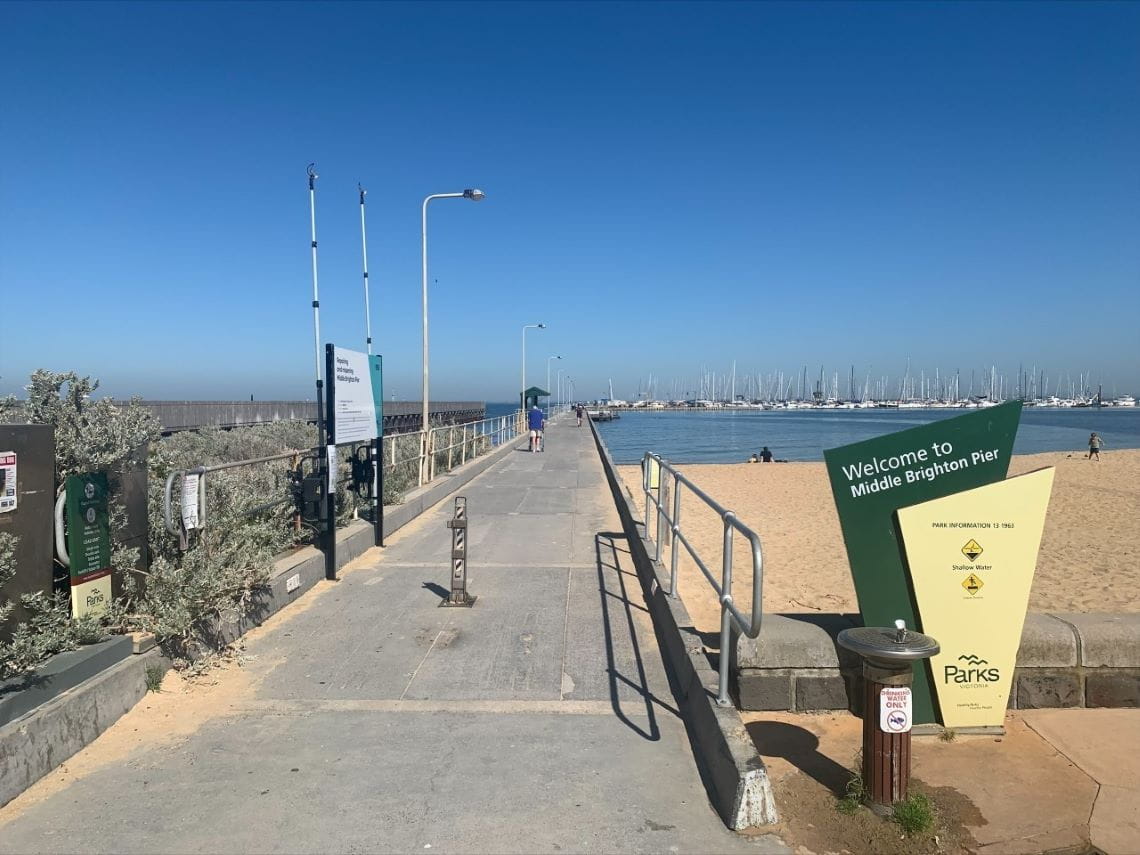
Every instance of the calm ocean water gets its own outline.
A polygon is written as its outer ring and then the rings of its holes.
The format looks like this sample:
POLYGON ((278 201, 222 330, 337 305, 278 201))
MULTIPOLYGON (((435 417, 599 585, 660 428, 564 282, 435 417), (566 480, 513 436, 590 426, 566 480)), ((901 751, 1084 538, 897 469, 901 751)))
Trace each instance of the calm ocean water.
MULTIPOLYGON (((824 450, 968 412, 973 410, 875 410, 657 412, 621 411, 619 420, 599 423, 599 429, 616 463, 639 463, 645 451, 654 451, 677 463, 719 463, 742 462, 766 444, 779 460, 822 461, 824 450)), ((1089 433, 1096 430, 1104 439, 1104 450, 1140 448, 1140 408, 1089 408, 1069 409, 1025 408, 1023 412, 1013 452, 1021 454, 1054 451, 1086 452, 1089 433)))

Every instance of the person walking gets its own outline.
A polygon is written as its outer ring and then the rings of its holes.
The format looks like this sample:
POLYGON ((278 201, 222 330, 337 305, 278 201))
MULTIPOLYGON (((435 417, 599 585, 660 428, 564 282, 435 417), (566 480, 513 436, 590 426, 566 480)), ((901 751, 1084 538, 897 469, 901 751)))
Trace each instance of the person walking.
POLYGON ((1101 439, 1096 432, 1092 432, 1088 441, 1089 449, 1088 459, 1093 460, 1100 461, 1100 457, 1099 453, 1103 443, 1101 439))
POLYGON ((528 428, 530 432, 530 449, 532 453, 539 451, 542 443, 542 437, 545 419, 542 411, 536 403, 528 413, 528 428))
POLYGON ((582 423, 583 413, 583 408, 581 404, 577 404, 576 409, 577 427, 581 427, 582 423))

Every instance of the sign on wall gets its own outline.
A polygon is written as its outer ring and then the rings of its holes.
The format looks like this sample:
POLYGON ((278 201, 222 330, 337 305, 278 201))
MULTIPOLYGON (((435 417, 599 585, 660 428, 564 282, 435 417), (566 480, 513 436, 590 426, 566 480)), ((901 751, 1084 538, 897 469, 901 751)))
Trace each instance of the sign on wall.
POLYGON ((0 452, 0 513, 9 512, 16 510, 18 501, 17 490, 17 454, 12 451, 0 452))
POLYGON ((930 662, 944 726, 952 728, 1000 727, 1003 723, 1055 470, 1049 468, 898 510, 898 515, 923 631, 939 640, 941 651, 930 662))
POLYGON ((70 570, 72 612, 74 617, 103 614, 111 600, 111 570, 107 475, 102 473, 68 476, 65 487, 68 525, 67 536, 70 570))
MULTIPOLYGON (((897 509, 999 481, 1006 476, 1022 405, 1017 400, 823 452, 865 626, 892 626, 898 618, 938 638, 915 618, 895 514, 897 509)), ((935 722, 934 700, 925 665, 919 663, 915 669, 913 692, 914 724, 935 722)))

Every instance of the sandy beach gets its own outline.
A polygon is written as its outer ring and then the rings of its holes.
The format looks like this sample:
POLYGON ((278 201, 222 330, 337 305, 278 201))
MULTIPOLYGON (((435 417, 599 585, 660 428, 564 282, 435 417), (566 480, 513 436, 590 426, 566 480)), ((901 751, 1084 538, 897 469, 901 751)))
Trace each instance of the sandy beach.
MULTIPOLYGON (((1055 452, 1013 457, 1010 476, 1049 466, 1057 469, 1028 610, 1032 612, 1140 612, 1140 449, 1103 452, 1101 463, 1091 462, 1079 452, 1055 452)), ((765 563, 763 602, 765 612, 858 612, 847 557, 824 464, 814 463, 690 465, 682 467, 684 474, 760 534, 765 563)), ((680 567, 680 592, 698 629, 712 631, 719 627, 719 608, 711 588, 682 548, 680 567)), ((691 496, 682 506, 683 529, 719 579, 721 520, 691 496)), ((751 600, 750 560, 743 537, 734 541, 734 600, 746 606, 751 600)), ((620 474, 643 510, 639 466, 621 466, 620 474)), ((662 556, 668 566, 668 550, 662 556)))

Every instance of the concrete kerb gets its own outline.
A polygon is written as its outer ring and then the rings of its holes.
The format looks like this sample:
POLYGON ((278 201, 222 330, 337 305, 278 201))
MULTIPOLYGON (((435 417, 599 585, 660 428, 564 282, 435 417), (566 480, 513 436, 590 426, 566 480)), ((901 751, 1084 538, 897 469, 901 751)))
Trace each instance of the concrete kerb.
POLYGON ((95 739, 146 695, 149 669, 159 668, 163 673, 170 665, 157 648, 126 659, 94 676, 0 729, 0 806, 7 803, 95 739))
POLYGON ((775 803, 766 768, 735 707, 721 707, 716 704, 718 677, 705 655, 703 642, 681 601, 667 596, 661 582, 668 578, 668 570, 650 557, 637 525, 630 498, 625 492, 604 442, 591 421, 591 428, 642 586, 669 677, 686 725, 686 729, 713 805, 726 824, 735 831, 778 822, 775 803))
MULTIPOLYGON (((166 671, 172 663, 155 647, 111 665, 0 727, 0 806, 7 803, 99 736, 147 693, 147 668, 166 671)), ((324 555, 314 547, 304 547, 278 559, 267 585, 254 594, 248 613, 238 619, 215 621, 198 632, 198 643, 204 648, 228 645, 303 595, 324 577, 324 555)), ((410 493, 404 503, 385 509, 385 533, 391 535, 527 441, 521 436, 410 493)), ((357 519, 337 533, 337 568, 341 568, 374 546, 374 531, 372 523, 357 519)))

